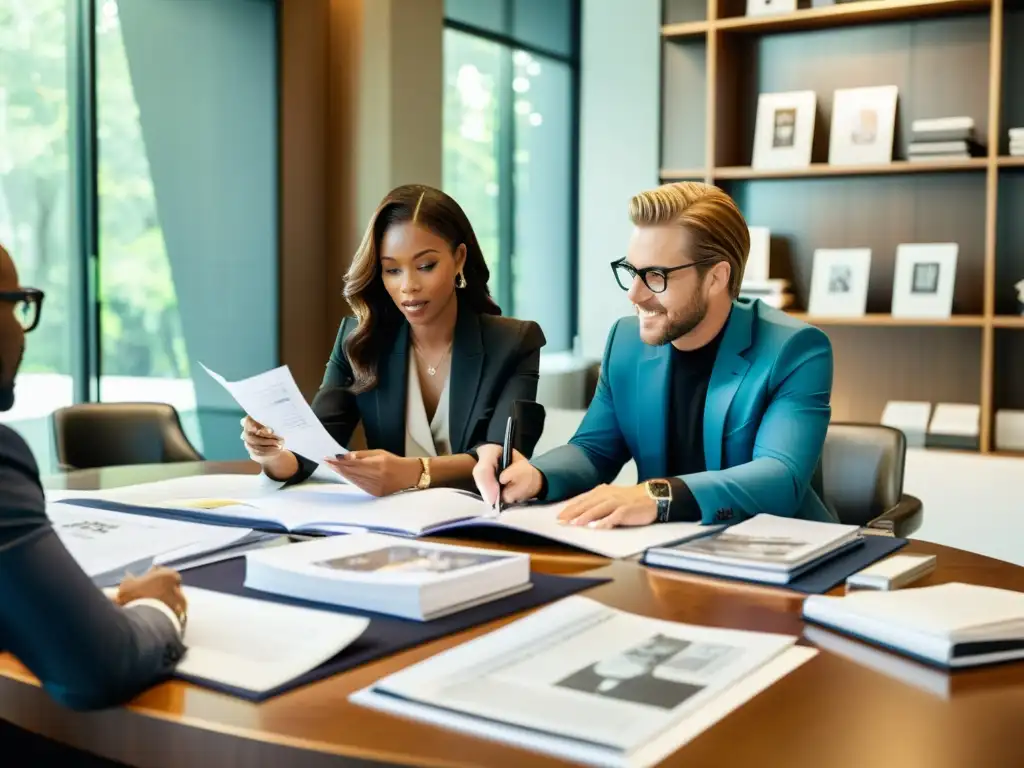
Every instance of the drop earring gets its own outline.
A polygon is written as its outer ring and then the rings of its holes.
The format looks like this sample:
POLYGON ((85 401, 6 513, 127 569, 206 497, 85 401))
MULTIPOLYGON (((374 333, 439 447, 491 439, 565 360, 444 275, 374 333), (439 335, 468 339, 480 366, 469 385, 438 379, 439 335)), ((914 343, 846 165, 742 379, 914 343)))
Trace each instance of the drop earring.
POLYGON ((462 289, 466 288, 467 284, 466 278, 461 270, 456 275, 455 285, 458 289, 462 289))

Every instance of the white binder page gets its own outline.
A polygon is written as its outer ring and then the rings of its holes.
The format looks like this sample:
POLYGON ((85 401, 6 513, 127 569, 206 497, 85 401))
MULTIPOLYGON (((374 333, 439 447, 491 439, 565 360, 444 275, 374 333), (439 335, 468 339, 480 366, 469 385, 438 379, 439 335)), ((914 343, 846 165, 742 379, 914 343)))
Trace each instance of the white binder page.
POLYGON ((268 691, 301 675, 337 654, 360 636, 369 624, 368 619, 225 594, 196 588, 185 588, 189 609, 184 641, 189 650, 177 667, 177 673, 256 692, 268 691))

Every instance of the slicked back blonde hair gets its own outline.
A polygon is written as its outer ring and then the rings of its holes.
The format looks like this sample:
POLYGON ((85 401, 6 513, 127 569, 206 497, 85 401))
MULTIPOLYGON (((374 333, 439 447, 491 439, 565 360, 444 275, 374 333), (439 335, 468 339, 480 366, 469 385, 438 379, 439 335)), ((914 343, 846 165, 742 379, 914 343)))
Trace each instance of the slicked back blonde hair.
POLYGON ((698 182, 678 182, 663 185, 636 195, 630 200, 629 215, 634 226, 677 225, 686 229, 691 235, 694 251, 693 260, 710 266, 723 261, 730 264, 729 292, 734 299, 739 295, 742 277, 749 251, 750 241, 748 226, 733 199, 718 187, 698 182))

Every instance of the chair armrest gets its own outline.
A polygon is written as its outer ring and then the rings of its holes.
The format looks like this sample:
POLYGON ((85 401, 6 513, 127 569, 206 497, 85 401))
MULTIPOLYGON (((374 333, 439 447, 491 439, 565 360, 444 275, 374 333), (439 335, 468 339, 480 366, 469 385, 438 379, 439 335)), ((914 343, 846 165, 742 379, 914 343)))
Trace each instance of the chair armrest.
POLYGON ((917 530, 920 526, 923 515, 923 505, 920 499, 908 494, 904 494, 896 505, 867 523, 866 528, 886 530, 896 537, 905 538, 917 530))

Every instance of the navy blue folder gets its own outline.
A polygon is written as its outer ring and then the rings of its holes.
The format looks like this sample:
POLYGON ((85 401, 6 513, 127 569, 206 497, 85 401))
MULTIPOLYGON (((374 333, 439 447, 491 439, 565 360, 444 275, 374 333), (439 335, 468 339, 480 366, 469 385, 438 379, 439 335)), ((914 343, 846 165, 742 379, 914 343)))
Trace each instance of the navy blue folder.
POLYGON ((540 606, 610 581, 606 578, 583 578, 531 573, 532 588, 514 595, 433 620, 424 622, 289 598, 244 587, 245 557, 238 557, 181 572, 184 585, 225 593, 322 610, 330 610, 371 619, 368 627, 357 640, 334 657, 306 673, 276 688, 263 692, 256 692, 186 675, 179 675, 183 679, 254 702, 262 701, 299 687, 334 675, 392 654, 522 611, 540 606))
POLYGON ((778 587, 808 594, 823 594, 842 583, 851 575, 858 572, 873 563, 900 549, 908 543, 906 539, 884 536, 865 535, 862 544, 847 549, 798 575, 786 584, 777 584, 700 572, 682 568, 668 568, 664 566, 654 566, 646 562, 646 553, 642 562, 650 567, 691 572, 704 577, 752 583, 762 586, 778 587))

